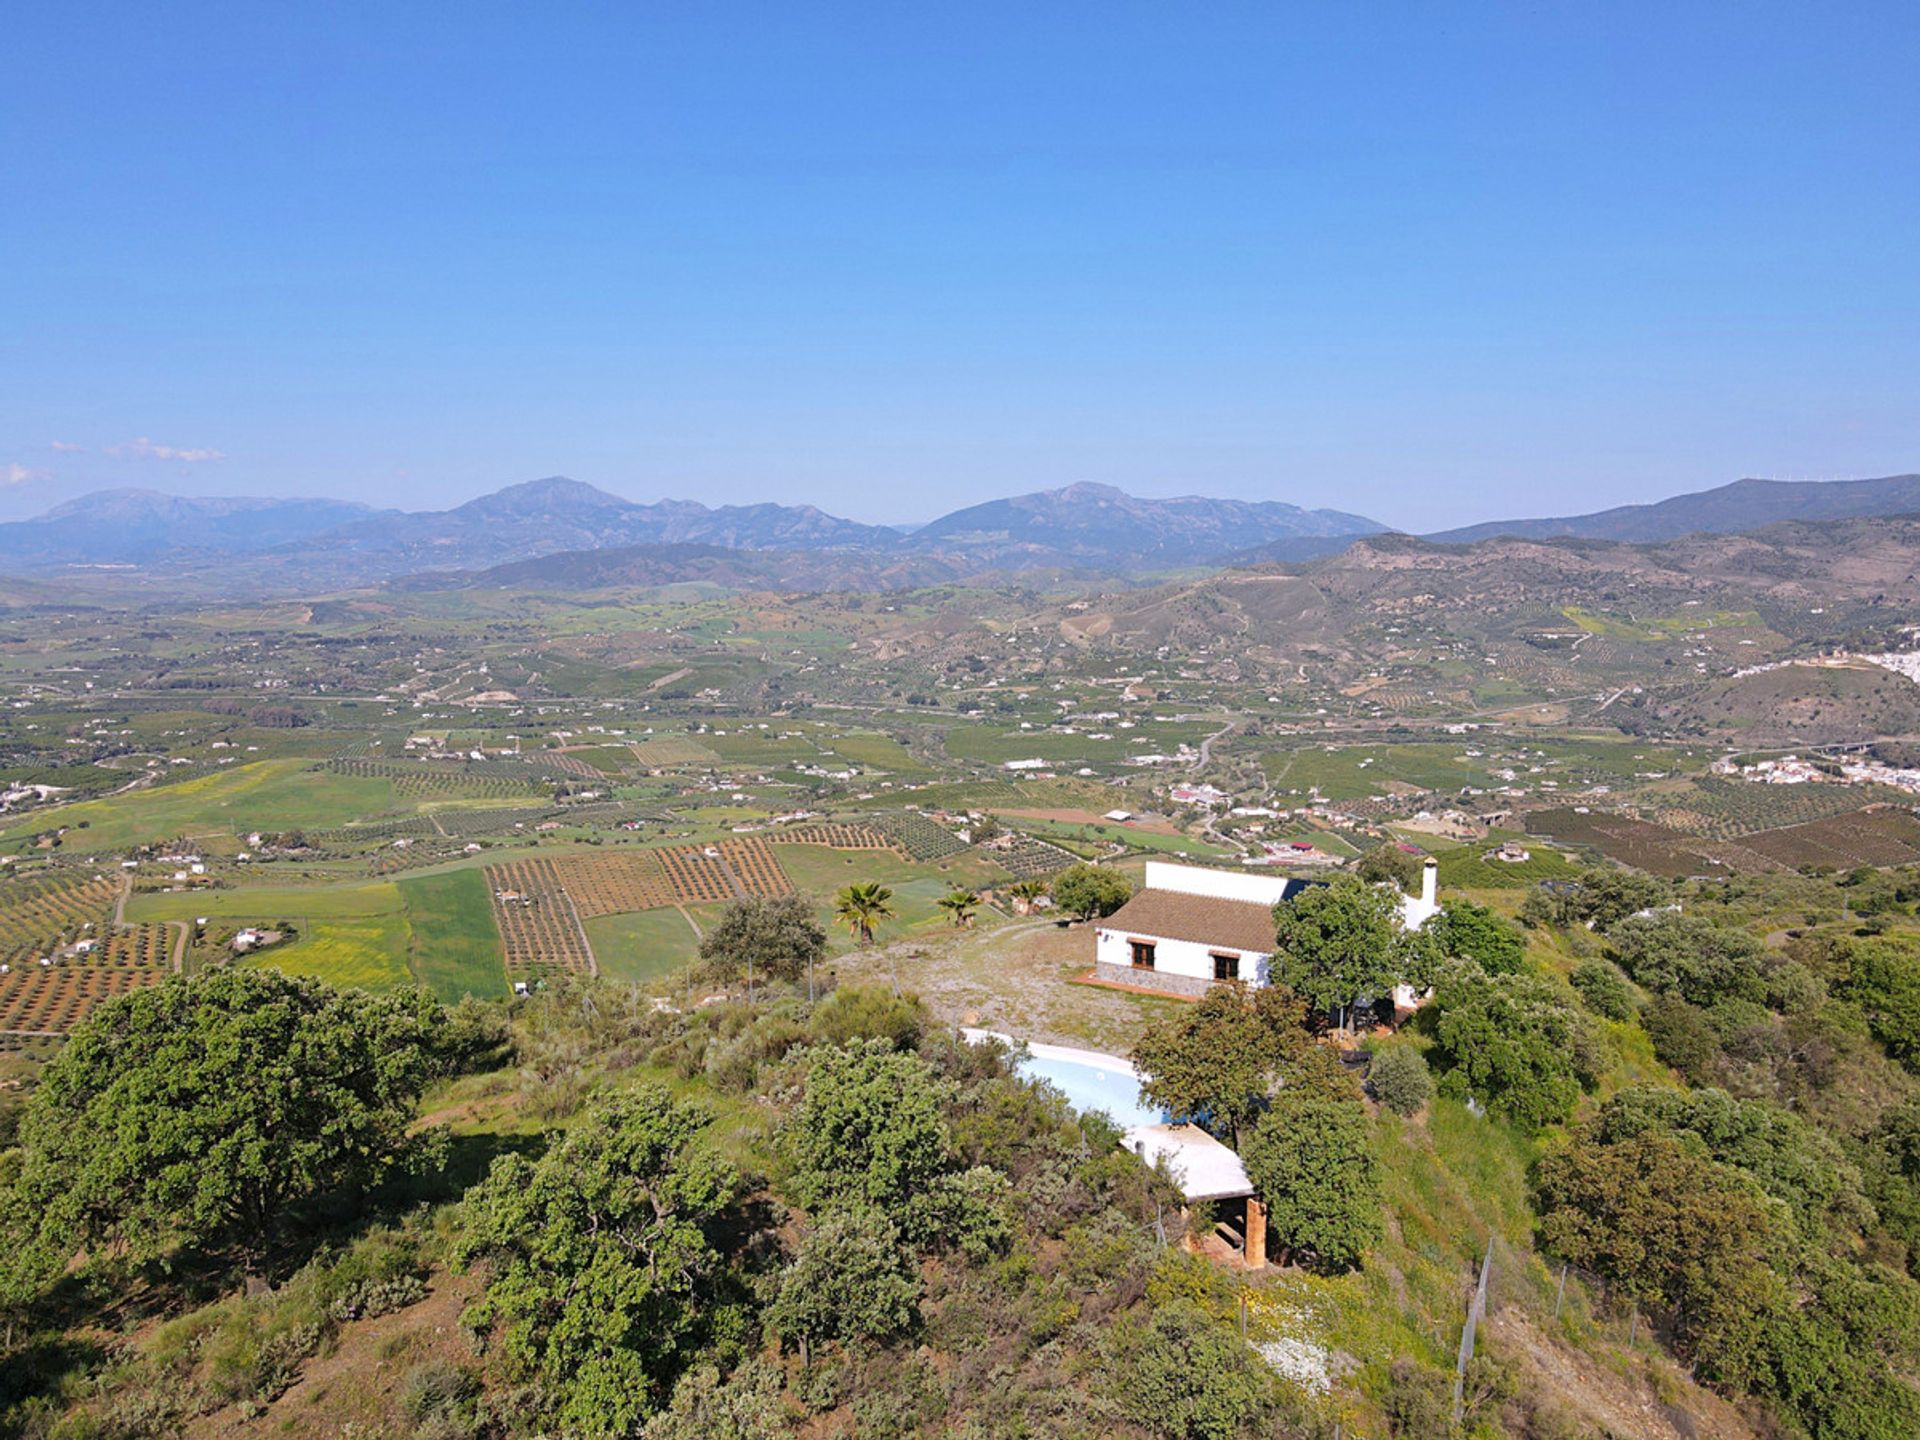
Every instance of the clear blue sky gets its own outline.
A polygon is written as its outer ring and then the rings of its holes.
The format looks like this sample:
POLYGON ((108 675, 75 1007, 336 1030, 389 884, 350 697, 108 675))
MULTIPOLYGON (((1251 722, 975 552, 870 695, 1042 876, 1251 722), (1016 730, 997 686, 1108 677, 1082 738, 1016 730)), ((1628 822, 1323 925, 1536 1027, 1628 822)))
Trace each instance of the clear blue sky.
POLYGON ((62 4, 12 5, 0 58, 0 511, 13 517, 93 485, 138 484, 184 492, 329 493, 421 508, 558 472, 640 499, 807 500, 862 519, 920 520, 970 501, 1080 480, 1337 506, 1411 528, 1649 499, 1746 475, 1865 476, 1920 467, 1920 5, 1854 4, 871 4, 62 4))

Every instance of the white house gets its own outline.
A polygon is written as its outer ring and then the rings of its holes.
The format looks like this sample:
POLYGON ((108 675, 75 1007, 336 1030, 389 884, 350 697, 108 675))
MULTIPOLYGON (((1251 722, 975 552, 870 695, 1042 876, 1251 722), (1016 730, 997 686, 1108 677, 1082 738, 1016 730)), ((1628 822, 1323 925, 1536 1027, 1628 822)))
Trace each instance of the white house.
POLYGON ((1266 985, 1274 941, 1272 908, 1305 888, 1299 878, 1245 874, 1149 860, 1144 885, 1121 909, 1102 921, 1096 933, 1096 977, 1197 997, 1218 981, 1233 980, 1256 986, 1266 985))
MULTIPOLYGON (((1253 875, 1150 860, 1145 866, 1145 884, 1123 907, 1101 922, 1096 934, 1096 978, 1197 997, 1217 983, 1231 981, 1257 987, 1269 984, 1274 941, 1273 907, 1298 895, 1310 882, 1294 876, 1253 875)), ((1429 858, 1424 866, 1421 894, 1402 898, 1401 919, 1408 928, 1419 928, 1439 912, 1436 863, 1429 858)), ((1400 1009, 1414 1008, 1422 998, 1407 987, 1398 987, 1393 998, 1400 1009)))

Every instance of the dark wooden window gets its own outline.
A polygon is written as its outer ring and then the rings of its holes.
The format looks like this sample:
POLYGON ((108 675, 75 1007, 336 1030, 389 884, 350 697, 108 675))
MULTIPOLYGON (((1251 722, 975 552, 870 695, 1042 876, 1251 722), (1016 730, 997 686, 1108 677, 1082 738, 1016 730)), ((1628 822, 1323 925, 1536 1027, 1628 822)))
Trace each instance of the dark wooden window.
POLYGON ((1232 953, 1211 952, 1215 979, 1221 981, 1237 981, 1240 977, 1240 956, 1232 953))
POLYGON ((1155 965, 1156 944, 1151 941, 1134 939, 1129 942, 1132 967, 1151 970, 1155 965))

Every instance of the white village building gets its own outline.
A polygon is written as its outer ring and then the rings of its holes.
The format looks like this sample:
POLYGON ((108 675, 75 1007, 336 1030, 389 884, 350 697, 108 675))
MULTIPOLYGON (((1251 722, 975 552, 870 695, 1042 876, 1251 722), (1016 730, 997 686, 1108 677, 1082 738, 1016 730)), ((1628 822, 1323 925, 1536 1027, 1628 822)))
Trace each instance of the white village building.
MULTIPOLYGON (((1096 979, 1193 996, 1202 995, 1216 983, 1236 982, 1257 988, 1269 984, 1274 942, 1273 907, 1296 897, 1311 882, 1295 876, 1254 875, 1150 860, 1145 866, 1145 884, 1123 907, 1101 922, 1096 933, 1096 979)), ((1408 928, 1419 928, 1439 912, 1436 864, 1430 857, 1423 868, 1421 895, 1401 898, 1401 919, 1408 928)), ((1413 1009, 1421 997, 1402 985, 1393 996, 1398 1008, 1413 1009)))

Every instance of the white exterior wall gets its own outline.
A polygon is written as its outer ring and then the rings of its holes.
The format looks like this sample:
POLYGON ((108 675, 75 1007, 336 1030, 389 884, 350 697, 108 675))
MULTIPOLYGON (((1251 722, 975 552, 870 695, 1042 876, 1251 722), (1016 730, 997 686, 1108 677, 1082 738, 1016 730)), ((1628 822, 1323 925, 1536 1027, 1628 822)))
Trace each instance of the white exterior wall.
POLYGON ((1144 888, 1272 906, 1285 899, 1290 888, 1298 888, 1300 881, 1260 875, 1238 873, 1151 860, 1146 863, 1144 888))
POLYGON ((1154 973, 1210 983, 1214 980, 1212 952, 1237 953, 1240 957, 1240 979, 1249 986, 1260 987, 1269 983, 1271 954, 1236 950, 1230 946, 1164 938, 1140 932, 1102 929, 1097 932, 1096 962, 1123 970, 1133 970, 1130 941, 1134 938, 1153 940, 1156 946, 1154 973))

